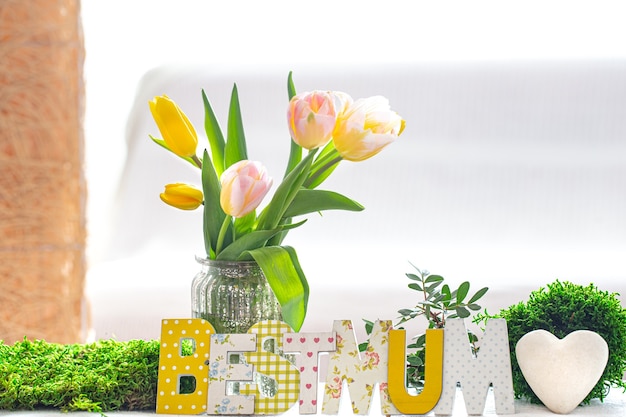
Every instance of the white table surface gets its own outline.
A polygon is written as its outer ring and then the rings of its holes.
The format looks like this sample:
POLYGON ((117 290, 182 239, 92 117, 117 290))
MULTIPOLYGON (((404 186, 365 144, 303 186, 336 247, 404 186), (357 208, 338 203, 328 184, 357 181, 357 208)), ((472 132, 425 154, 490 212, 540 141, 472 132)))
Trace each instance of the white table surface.
MULTIPOLYGON (((613 389, 603 403, 597 400, 586 406, 579 406, 568 415, 577 416, 626 417, 626 395, 620 389, 613 389)), ((100 413, 77 412, 63 413, 57 410, 45 410, 43 411, 0 411, 0 416, 9 415, 17 417, 57 417, 61 416, 72 417, 91 417, 100 413)), ((531 404, 525 401, 515 400, 516 413, 511 415, 518 417, 529 417, 553 415, 557 415, 541 405, 531 404)), ((153 413, 146 411, 141 411, 127 412, 109 412, 103 413, 109 417, 122 417, 145 416, 153 413)), ((458 392, 452 417, 467 416, 462 396, 458 392)), ((342 399, 339 412, 339 416, 352 416, 349 398, 346 394, 342 399)), ((492 392, 488 396, 483 416, 496 416, 492 392)), ((374 416, 380 415, 380 404, 378 395, 374 395, 369 415, 374 416)), ((282 415, 286 417, 293 417, 299 415, 298 408, 295 406, 282 415)), ((319 406, 317 415, 323 415, 319 406)), ((435 416, 432 412, 426 416, 435 416)), ((176 416, 168 414, 162 416, 176 416)))

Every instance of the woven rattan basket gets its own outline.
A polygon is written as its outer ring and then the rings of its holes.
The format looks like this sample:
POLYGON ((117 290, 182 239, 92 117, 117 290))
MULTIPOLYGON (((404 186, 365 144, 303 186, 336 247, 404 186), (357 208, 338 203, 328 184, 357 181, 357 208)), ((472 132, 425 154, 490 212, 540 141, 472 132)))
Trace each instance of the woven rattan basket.
POLYGON ((85 185, 83 173, 83 133, 82 126, 84 95, 82 70, 84 54, 79 0, 0 0, 0 313, 0 339, 9 344, 25 337, 63 343, 79 342, 84 338, 85 322, 84 278, 85 274, 85 185))

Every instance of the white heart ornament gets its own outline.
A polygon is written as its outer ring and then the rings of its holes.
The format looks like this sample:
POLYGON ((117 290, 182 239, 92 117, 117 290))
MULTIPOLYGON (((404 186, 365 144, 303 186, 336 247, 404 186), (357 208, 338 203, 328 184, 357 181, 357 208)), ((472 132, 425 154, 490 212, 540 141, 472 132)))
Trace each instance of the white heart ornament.
POLYGON ((608 361, 608 345, 602 337, 594 332, 586 330, 573 331, 561 340, 546 330, 537 330, 528 333, 519 340, 516 346, 516 353, 517 361, 524 377, 533 391, 546 407, 555 413, 566 414, 575 409, 584 399, 600 379, 608 361))

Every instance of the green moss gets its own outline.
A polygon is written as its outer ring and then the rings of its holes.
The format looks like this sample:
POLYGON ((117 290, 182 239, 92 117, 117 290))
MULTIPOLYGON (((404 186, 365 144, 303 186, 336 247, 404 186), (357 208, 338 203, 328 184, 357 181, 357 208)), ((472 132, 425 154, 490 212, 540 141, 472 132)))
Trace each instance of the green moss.
POLYGON ((138 341, 120 342, 109 340, 88 344, 61 345, 42 341, 31 341, 25 340, 10 346, 0 342, 0 409, 11 410, 46 408, 56 408, 67 411, 155 410, 156 390, 158 372, 159 341, 138 341))
POLYGON ((595 398, 603 400, 611 386, 626 389, 626 382, 622 379, 626 368, 626 310, 622 308, 617 294, 599 290, 592 284, 585 287, 568 282, 561 282, 557 280, 545 288, 541 288, 531 293, 527 302, 521 302, 501 311, 495 316, 483 315, 477 319, 481 321, 497 317, 506 319, 508 326, 512 363, 514 391, 517 398, 524 398, 536 403, 540 402, 524 378, 515 357, 515 347, 520 338, 531 331, 541 329, 549 331, 560 339, 577 330, 591 330, 603 337, 609 348, 609 359, 602 377, 582 403, 586 403, 595 398))

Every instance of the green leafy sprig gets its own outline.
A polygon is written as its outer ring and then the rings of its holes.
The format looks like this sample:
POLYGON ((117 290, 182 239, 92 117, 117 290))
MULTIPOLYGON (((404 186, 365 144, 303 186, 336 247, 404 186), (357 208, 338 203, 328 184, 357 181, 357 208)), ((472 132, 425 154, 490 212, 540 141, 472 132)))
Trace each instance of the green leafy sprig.
MULTIPOLYGON (((443 276, 431 274, 412 265, 416 272, 405 274, 412 282, 407 285, 412 290, 418 292, 420 299, 413 308, 401 308, 398 312, 400 316, 395 326, 401 326, 408 321, 421 317, 425 318, 429 328, 445 328, 446 320, 454 318, 469 318, 473 311, 478 311, 482 308, 477 302, 488 292, 488 287, 483 287, 470 296, 470 283, 466 281, 461 283, 459 287, 453 290, 445 281, 443 276)), ((425 348, 425 333, 421 333, 414 338, 412 343, 406 347, 413 350, 407 354, 407 368, 406 377, 408 386, 417 390, 423 388, 424 378, 425 348)), ((476 335, 468 331, 468 337, 475 354, 477 350, 475 343, 479 340, 476 335)), ((373 322, 365 319, 366 334, 371 334, 373 322)), ((367 346, 367 342, 360 344, 360 350, 363 351, 367 346)))

